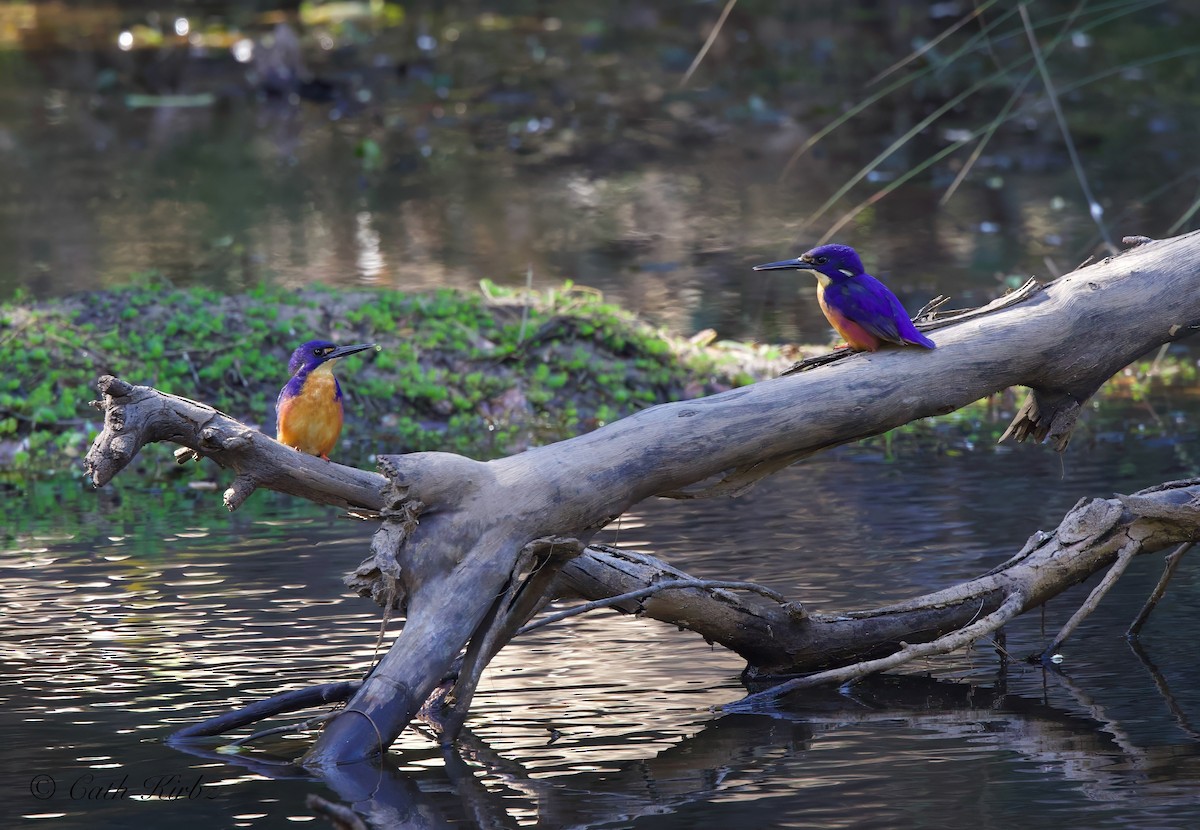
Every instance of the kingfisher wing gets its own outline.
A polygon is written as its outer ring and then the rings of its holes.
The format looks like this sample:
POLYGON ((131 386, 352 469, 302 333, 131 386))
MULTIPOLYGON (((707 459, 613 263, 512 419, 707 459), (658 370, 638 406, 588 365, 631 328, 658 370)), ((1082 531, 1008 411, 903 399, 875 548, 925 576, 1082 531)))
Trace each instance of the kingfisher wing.
MULTIPOLYGON (((874 277, 863 273, 838 285, 836 304, 840 312, 868 332, 881 340, 899 345, 909 344, 922 346, 926 348, 936 348, 934 343, 916 329, 905 309, 891 291, 874 277)), ((826 302, 830 301, 828 289, 826 289, 826 302)))
POLYGON ((303 389, 303 380, 293 376, 281 390, 277 398, 276 407, 276 430, 277 440, 283 440, 279 437, 284 429, 284 423, 287 417, 287 410, 303 389))
POLYGON ((906 341, 901 329, 898 317, 909 323, 907 315, 896 297, 881 283, 869 275, 864 274, 837 284, 826 289, 826 302, 832 305, 849 320, 857 324, 870 334, 882 340, 903 346, 906 341))

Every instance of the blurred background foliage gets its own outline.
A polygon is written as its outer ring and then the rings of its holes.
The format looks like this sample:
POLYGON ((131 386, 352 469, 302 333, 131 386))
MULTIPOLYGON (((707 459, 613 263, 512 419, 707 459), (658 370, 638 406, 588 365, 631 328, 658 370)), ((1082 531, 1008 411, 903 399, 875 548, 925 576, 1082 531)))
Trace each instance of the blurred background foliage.
POLYGON ((1080 189, 1016 4, 994 2, 733 2, 696 70, 687 74, 726 4, 677 2, 224 3, 0 3, 0 157, 0 299, 23 287, 41 298, 121 283, 145 273, 235 292, 266 282, 291 287, 316 283, 417 288, 523 283, 530 269, 538 286, 574 279, 683 334, 712 326, 724 336, 809 342, 824 340, 827 328, 814 304, 787 279, 763 279, 747 266, 810 246, 842 221, 836 237, 862 248, 868 265, 912 304, 938 291, 969 301, 984 299, 1020 276, 1053 276, 1101 249, 1094 214, 1119 238, 1128 232, 1159 236, 1192 227, 1200 186, 1196 141, 1200 24, 1194 4, 1156 0, 1038 0, 1026 9, 1095 197, 1091 206, 1080 189))

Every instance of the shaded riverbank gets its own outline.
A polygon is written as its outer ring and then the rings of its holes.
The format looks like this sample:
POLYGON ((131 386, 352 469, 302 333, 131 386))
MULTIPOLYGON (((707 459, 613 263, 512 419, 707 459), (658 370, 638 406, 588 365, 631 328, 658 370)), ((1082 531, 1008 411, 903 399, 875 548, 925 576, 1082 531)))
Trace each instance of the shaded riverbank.
POLYGON ((802 350, 716 341, 712 331, 687 339, 656 329, 590 291, 568 285, 545 293, 516 293, 485 283, 480 293, 443 290, 415 295, 389 290, 338 292, 320 289, 292 292, 266 287, 235 297, 196 287, 181 290, 161 284, 82 294, 58 301, 0 307, 0 358, 11 370, 0 386, 0 466, 43 470, 71 466, 99 428, 99 413, 89 406, 97 376, 108 373, 212 404, 235 417, 273 432, 275 398, 286 377, 286 361, 295 345, 315 337, 380 344, 380 352, 341 361, 338 370, 346 396, 347 424, 337 458, 347 463, 369 464, 369 453, 440 449, 490 458, 583 432, 652 404, 711 394, 779 373, 802 350))
MULTIPOLYGON (((293 292, 264 287, 232 297, 201 287, 178 289, 160 282, 36 303, 12 303, 0 307, 0 359, 8 372, 0 385, 0 468, 45 472, 73 468, 99 428, 99 413, 90 406, 95 378, 108 373, 212 404, 245 422, 273 432, 275 398, 286 377, 286 358, 298 343, 319 336, 342 342, 376 342, 382 350, 342 360, 338 369, 346 394, 347 422, 337 460, 369 467, 375 453, 446 450, 486 459, 569 437, 657 403, 705 396, 777 375, 793 361, 828 346, 777 346, 718 340, 711 330, 686 338, 654 327, 588 289, 567 285, 545 292, 517 292, 484 282, 479 292, 336 291, 322 288, 293 292)), ((1186 428, 1197 367, 1187 349, 1176 347, 1134 364, 1104 387, 1085 423, 1082 440, 1120 440, 1126 433, 1170 436, 1186 428)), ((1019 402, 1018 390, 1008 390, 944 418, 916 423, 877 439, 890 451, 897 434, 944 451, 968 450, 996 439, 1019 402)))

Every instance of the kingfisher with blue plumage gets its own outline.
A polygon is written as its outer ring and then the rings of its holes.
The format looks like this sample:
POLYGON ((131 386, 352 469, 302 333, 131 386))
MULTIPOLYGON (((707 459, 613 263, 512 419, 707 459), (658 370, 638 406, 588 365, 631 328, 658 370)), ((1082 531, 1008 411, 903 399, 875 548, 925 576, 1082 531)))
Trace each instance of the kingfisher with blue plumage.
POLYGON ((344 419, 343 396, 341 388, 333 372, 333 363, 338 359, 370 349, 379 349, 375 343, 340 346, 325 340, 313 340, 303 344, 293 352, 288 367, 291 378, 280 392, 277 402, 277 440, 299 451, 329 460, 329 453, 334 448, 341 433, 344 419))
POLYGON ((817 280, 817 298, 824 315, 832 326, 846 341, 851 350, 874 352, 886 345, 936 348, 935 343, 917 330, 898 298, 876 278, 867 273, 857 252, 849 246, 838 244, 825 244, 806 252, 797 258, 755 266, 754 271, 781 270, 805 270, 813 272, 817 280))

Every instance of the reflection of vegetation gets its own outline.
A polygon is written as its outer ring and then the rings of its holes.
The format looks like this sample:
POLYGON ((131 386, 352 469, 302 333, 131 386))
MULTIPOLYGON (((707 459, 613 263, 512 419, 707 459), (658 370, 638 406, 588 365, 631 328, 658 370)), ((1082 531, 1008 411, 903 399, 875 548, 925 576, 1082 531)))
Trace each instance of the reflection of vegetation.
POLYGON ((777 349, 698 345, 654 330, 591 292, 568 286, 542 294, 517 294, 486 283, 487 298, 444 290, 417 295, 391 291, 340 293, 320 289, 297 294, 263 287, 241 297, 227 297, 205 288, 179 290, 152 283, 116 291, 96 292, 51 305, 7 305, 0 309, 0 361, 13 369, 0 384, 0 438, 4 462, 17 468, 63 466, 76 460, 98 428, 97 413, 87 405, 95 378, 105 372, 205 401, 250 423, 268 424, 287 358, 295 344, 318 334, 338 340, 379 342, 383 349, 372 361, 351 357, 340 365, 348 402, 348 436, 361 447, 368 440, 375 451, 443 449, 488 457, 586 430, 650 404, 714 392, 753 380, 784 365, 777 349))
MULTIPOLYGON (((192 548, 203 548, 205 533, 216 526, 228 534, 230 522, 246 531, 233 534, 254 538, 256 544, 293 538, 297 525, 321 515, 323 509, 266 490, 247 502, 232 518, 222 511, 213 509, 217 498, 212 491, 160 483, 148 492, 144 480, 116 481, 98 492, 82 481, 61 476, 22 478, 19 488, 0 483, 0 547, 6 550, 21 547, 40 548, 68 538, 78 548, 94 544, 106 548, 118 541, 127 552, 147 561, 164 556, 164 540, 185 534, 192 548)), ((217 544, 228 545, 228 537, 219 534, 217 544)))

